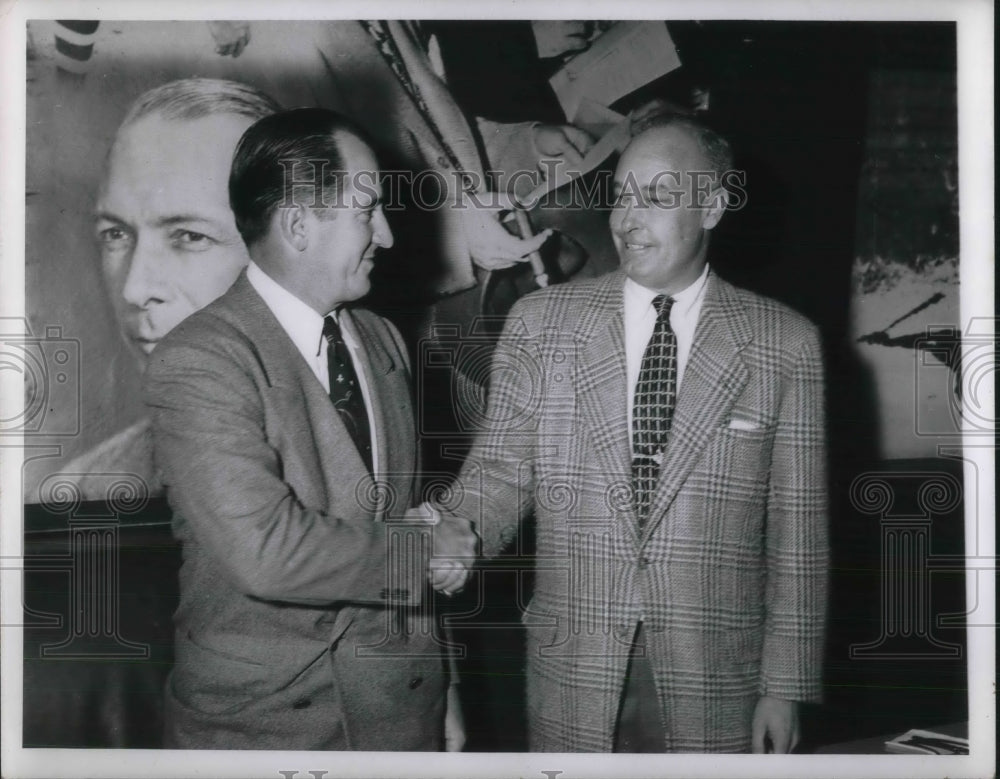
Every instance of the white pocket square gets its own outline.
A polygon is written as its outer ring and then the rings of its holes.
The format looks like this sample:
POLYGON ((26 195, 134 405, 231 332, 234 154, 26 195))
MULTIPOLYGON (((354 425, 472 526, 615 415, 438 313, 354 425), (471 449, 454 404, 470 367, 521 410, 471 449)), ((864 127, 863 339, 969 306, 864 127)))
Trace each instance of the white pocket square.
POLYGON ((732 430, 753 431, 762 429, 761 426, 756 424, 752 421, 740 418, 734 418, 729 421, 728 429, 732 430))

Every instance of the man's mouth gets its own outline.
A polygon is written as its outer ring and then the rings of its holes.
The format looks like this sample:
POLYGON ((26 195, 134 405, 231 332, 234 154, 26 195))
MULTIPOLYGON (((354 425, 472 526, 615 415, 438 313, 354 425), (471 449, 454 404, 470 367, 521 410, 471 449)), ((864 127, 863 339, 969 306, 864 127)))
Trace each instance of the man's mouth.
POLYGON ((622 245, 625 250, 631 252, 638 252, 643 251, 652 247, 652 244, 623 240, 622 245))
POLYGON ((133 336, 132 339, 146 354, 150 354, 157 344, 160 339, 154 339, 137 336, 133 336))
POLYGON ((146 322, 126 323, 124 330, 128 340, 148 355, 161 339, 162 335, 155 335, 151 333, 151 329, 146 322))

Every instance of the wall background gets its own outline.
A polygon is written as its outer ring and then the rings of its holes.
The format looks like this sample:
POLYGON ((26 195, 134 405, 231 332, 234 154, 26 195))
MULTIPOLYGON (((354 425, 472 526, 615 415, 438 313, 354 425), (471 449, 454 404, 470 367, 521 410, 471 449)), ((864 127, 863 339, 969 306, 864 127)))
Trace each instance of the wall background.
MULTIPOLYGON (((955 328, 960 323, 958 256, 958 192, 956 90, 954 74, 926 69, 877 69, 871 73, 865 153, 860 182, 857 215, 857 254, 852 274, 850 337, 864 366, 871 372, 877 400, 879 455, 888 458, 933 457, 941 435, 958 436, 958 409, 954 395, 954 372, 927 349, 913 343, 915 336, 927 335, 928 328, 955 328)), ((942 338, 934 354, 943 354, 948 338, 942 338)))
MULTIPOLYGON (((750 171, 751 208, 724 221, 718 248, 720 270, 733 279, 790 303, 819 323, 828 341, 833 386, 850 384, 860 399, 834 413, 863 417, 867 448, 879 458, 932 457, 943 435, 954 432, 954 400, 946 367, 913 347, 913 340, 931 325, 958 325, 958 237, 955 45, 952 25, 741 23, 672 24, 685 68, 712 85, 713 108, 731 127, 750 171), (889 325, 927 302, 920 311, 889 325), (939 435, 920 435, 921 426, 939 435)), ((145 89, 174 77, 197 75, 232 77, 259 85, 287 106, 315 102, 322 93, 319 65, 308 45, 308 24, 255 24, 251 43, 238 59, 219 57, 205 22, 101 23, 85 78, 66 78, 56 73, 55 21, 29 24, 27 104, 27 301, 29 324, 36 335, 53 326, 80 344, 79 435, 34 438, 39 458, 26 462, 24 483, 29 501, 39 480, 141 416, 137 374, 118 336, 99 276, 90 214, 102 166, 114 132, 129 102, 145 89)), ((47 410, 46 429, 70 429, 75 408, 55 404, 47 410)))

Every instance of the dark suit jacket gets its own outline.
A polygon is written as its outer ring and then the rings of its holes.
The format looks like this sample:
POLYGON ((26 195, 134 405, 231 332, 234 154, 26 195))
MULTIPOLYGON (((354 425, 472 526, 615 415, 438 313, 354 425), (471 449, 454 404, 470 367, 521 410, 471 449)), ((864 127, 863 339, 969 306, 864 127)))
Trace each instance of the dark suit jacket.
POLYGON ((176 615, 176 666, 167 685, 166 744, 181 748, 303 749, 436 749, 442 736, 444 673, 429 617, 420 606, 425 591, 426 570, 411 536, 427 532, 385 520, 400 516, 413 499, 417 450, 407 357, 399 335, 386 321, 364 310, 343 313, 358 334, 371 387, 383 486, 377 490, 326 392, 244 274, 225 295, 178 326, 152 355, 145 381, 145 397, 153 418, 155 460, 162 473, 184 557, 180 574, 181 602, 176 615))
POLYGON ((623 274, 619 271, 591 281, 556 286, 524 297, 513 307, 495 356, 488 419, 500 421, 482 434, 460 475, 465 501, 453 511, 479 523, 485 556, 498 554, 528 511, 535 513, 537 545, 535 592, 527 611, 529 735, 532 751, 609 751, 612 746, 631 639, 641 618, 670 751, 749 751, 753 709, 761 694, 808 702, 819 697, 826 595, 827 538, 824 417, 820 353, 815 327, 783 305, 732 286, 711 274, 679 396, 659 482, 644 529, 640 530, 632 502, 623 319, 623 274))

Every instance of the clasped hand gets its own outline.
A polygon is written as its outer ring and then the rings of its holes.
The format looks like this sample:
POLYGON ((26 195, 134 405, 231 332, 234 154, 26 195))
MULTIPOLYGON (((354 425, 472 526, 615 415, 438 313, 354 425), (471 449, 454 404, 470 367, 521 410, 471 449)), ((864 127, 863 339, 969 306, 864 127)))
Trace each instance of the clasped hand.
POLYGON ((462 518, 442 515, 427 502, 408 511, 407 519, 432 524, 432 554, 429 566, 429 578, 433 588, 444 595, 453 596, 463 589, 471 573, 472 566, 476 557, 479 539, 471 522, 462 518))

